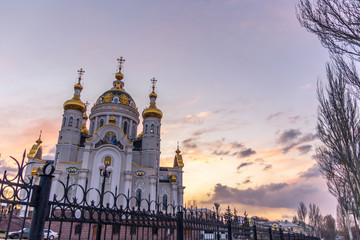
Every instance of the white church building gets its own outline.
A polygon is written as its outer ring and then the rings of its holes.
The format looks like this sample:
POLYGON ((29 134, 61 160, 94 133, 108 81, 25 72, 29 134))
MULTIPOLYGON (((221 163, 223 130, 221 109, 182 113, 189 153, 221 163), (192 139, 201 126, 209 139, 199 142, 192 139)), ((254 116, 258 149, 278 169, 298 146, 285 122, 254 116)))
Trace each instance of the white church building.
MULTIPOLYGON (((99 165, 113 171, 105 183, 105 191, 132 196, 175 205, 183 205, 184 188, 183 183, 183 169, 184 165, 180 151, 178 146, 172 167, 160 167, 161 120, 163 115, 156 105, 155 79, 152 79, 152 91, 149 95, 150 105, 142 111, 143 131, 138 135, 137 130, 140 123, 139 112, 135 102, 129 93, 125 91, 122 70, 122 64, 126 60, 119 58, 119 71, 115 76, 112 88, 100 95, 91 109, 89 118, 86 113, 87 107, 80 97, 83 87, 81 83, 83 72, 80 68, 78 82, 74 87, 74 94, 72 98, 66 101, 63 106, 63 118, 56 147, 55 159, 49 161, 55 164, 55 169, 51 192, 51 197, 63 191, 59 180, 64 183, 69 179, 69 184, 78 184, 90 188, 101 189, 103 178, 99 172, 99 165), (89 119, 89 131, 86 127, 89 119)), ((42 159, 42 148, 40 137, 34 145, 27 156, 30 164, 26 169, 25 176, 30 177, 36 175, 47 160, 42 159)), ((89 200, 97 200, 99 194, 93 191, 88 195, 89 200)), ((76 190, 70 194, 74 197, 79 197, 79 192, 76 190)))

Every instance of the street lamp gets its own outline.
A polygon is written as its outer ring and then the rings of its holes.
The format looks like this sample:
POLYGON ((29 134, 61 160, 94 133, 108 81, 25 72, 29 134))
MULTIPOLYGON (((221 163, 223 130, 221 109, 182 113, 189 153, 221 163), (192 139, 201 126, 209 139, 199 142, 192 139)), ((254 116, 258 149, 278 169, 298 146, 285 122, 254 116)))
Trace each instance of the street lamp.
MULTIPOLYGON (((103 163, 99 163, 98 167, 100 171, 100 176, 103 177, 101 189, 100 198, 99 205, 100 203, 100 209, 104 208, 103 207, 103 200, 104 196, 106 179, 109 178, 113 170, 113 167, 109 166, 107 166, 103 163)), ((101 231, 102 225, 100 224, 97 225, 96 240, 100 240, 101 236, 101 231)), ((99 217, 99 223, 101 220, 101 211, 98 217, 99 217)))
POLYGON ((217 221, 218 219, 217 226, 217 231, 216 235, 217 237, 216 239, 220 240, 219 227, 219 210, 220 204, 216 202, 214 204, 216 211, 217 221))

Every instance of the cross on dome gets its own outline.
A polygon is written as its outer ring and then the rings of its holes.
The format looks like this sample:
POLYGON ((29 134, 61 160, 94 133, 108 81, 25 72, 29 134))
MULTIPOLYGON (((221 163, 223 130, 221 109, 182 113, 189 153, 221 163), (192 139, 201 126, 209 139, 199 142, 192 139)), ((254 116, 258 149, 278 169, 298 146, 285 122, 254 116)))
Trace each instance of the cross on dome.
POLYGON ((78 83, 80 84, 82 77, 82 76, 85 72, 81 67, 78 71, 79 76, 78 77, 78 83))
POLYGON ((119 64, 119 71, 120 73, 123 66, 123 64, 126 60, 121 56, 121 57, 117 59, 117 60, 119 64))
POLYGON ((157 81, 153 76, 152 80, 151 78, 153 93, 155 89, 155 85, 157 81))

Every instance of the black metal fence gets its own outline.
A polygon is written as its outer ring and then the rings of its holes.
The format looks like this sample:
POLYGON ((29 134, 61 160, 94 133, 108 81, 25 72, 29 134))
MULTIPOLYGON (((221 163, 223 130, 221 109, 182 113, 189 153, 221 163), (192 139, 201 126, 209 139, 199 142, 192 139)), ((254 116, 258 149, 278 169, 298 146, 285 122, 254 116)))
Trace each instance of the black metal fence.
POLYGON ((85 186, 60 182, 63 189, 54 196, 49 197, 54 168, 50 163, 46 163, 39 174, 29 179, 24 179, 23 172, 26 166, 23 159, 21 163, 14 160, 18 166, 18 172, 13 178, 5 171, 0 183, 0 239, 6 239, 13 238, 24 239, 28 238, 33 240, 44 239, 174 239, 178 240, 187 239, 216 239, 291 240, 319 240, 300 234, 290 233, 257 226, 251 226, 247 223, 237 221, 238 218, 222 216, 213 211, 205 209, 188 209, 184 207, 170 205, 157 201, 150 201, 150 199, 137 199, 129 194, 125 195, 97 189, 90 189, 85 186), (94 196, 94 192, 99 195, 91 200, 90 195, 94 196))

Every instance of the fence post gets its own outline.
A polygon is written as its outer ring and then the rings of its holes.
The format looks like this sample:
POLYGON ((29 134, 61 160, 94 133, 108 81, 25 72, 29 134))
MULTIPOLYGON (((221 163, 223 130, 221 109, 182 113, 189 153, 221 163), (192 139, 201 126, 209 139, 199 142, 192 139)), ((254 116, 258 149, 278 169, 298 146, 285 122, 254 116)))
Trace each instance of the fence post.
POLYGON ((269 234, 269 240, 273 240, 272 233, 272 228, 270 227, 268 228, 269 234))
POLYGON ((183 240, 184 238, 184 230, 183 223, 184 225, 183 217, 183 213, 181 210, 177 212, 177 240, 183 240))
POLYGON ((257 231, 255 223, 253 226, 253 236, 254 240, 257 240, 257 231))
POLYGON ((34 203, 34 208, 29 235, 29 239, 34 240, 39 240, 43 239, 44 235, 44 227, 46 218, 48 213, 49 199, 51 187, 52 179, 53 178, 52 174, 56 168, 51 164, 48 163, 43 166, 42 173, 40 176, 40 183, 36 191, 34 190, 32 194, 32 198, 33 198, 32 202, 34 203))
POLYGON ((280 227, 279 232, 280 236, 280 240, 284 240, 283 231, 280 227))
POLYGON ((227 221, 228 235, 228 240, 232 240, 232 227, 231 220, 229 220, 227 221))

